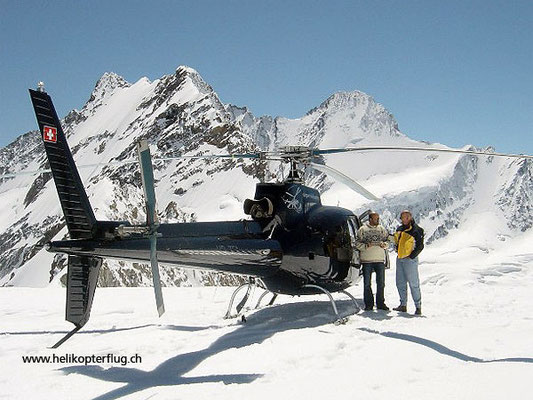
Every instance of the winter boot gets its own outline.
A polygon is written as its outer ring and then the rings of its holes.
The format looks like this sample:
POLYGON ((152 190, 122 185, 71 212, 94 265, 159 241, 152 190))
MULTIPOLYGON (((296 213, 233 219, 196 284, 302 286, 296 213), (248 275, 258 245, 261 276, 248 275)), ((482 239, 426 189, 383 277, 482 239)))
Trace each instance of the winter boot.
POLYGON ((417 307, 415 313, 415 315, 422 315, 421 307, 417 307))
POLYGON ((407 312, 407 307, 405 306, 400 305, 400 306, 393 308, 394 311, 405 312, 407 312))
POLYGON ((389 306, 388 308, 386 304, 381 304, 383 305, 379 305, 378 304, 377 309, 387 311, 391 310, 389 308, 389 306))

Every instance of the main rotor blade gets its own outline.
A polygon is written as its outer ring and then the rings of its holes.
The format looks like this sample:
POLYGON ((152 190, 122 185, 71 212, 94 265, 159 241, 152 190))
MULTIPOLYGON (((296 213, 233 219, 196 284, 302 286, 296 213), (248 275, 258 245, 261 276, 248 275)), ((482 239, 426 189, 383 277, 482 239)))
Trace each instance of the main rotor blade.
POLYGON ((452 149, 429 148, 415 147, 384 146, 368 146, 366 147, 353 147, 341 148, 319 149, 314 149, 311 151, 313 155, 321 155, 347 152, 380 151, 409 151, 432 152, 452 153, 476 155, 489 156, 504 157, 528 159, 533 159, 533 155, 526 155, 502 153, 492 153, 479 151, 452 149))
POLYGON ((49 169, 42 169, 40 170, 24 171, 16 173, 12 173, 0 175, 0 179, 5 178, 12 178, 17 176, 28 175, 38 174, 45 173, 49 173, 52 171, 49 169))
MULTIPOLYGON (((241 158, 252 159, 259 159, 262 157, 261 153, 248 153, 246 154, 218 154, 196 155, 188 155, 169 157, 154 158, 153 161, 169 161, 185 159, 237 159, 241 158)), ((110 165, 125 165, 138 163, 140 160, 130 159, 119 161, 113 161, 98 163, 77 165, 77 169, 91 168, 110 165)), ((48 169, 40 169, 38 170, 24 171, 13 173, 4 174, 0 175, 0 179, 5 178, 11 178, 23 175, 31 175, 49 172, 52 170, 48 169)))
POLYGON ((169 157, 156 158, 155 161, 165 161, 183 159, 204 159, 223 158, 227 158, 234 159, 243 158, 254 159, 261 158, 261 153, 260 152, 256 153, 232 154, 218 154, 196 155, 188 155, 169 157))
POLYGON ((342 183, 343 183, 359 194, 370 200, 379 200, 379 198, 367 190, 351 178, 347 176, 341 172, 331 167, 325 165, 309 162, 308 165, 315 169, 319 171, 327 174, 331 176, 342 183))

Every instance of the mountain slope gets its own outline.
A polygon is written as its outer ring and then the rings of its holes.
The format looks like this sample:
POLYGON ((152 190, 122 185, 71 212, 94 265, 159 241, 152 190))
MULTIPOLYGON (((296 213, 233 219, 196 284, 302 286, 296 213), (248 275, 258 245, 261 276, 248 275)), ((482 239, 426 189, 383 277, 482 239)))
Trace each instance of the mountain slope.
MULTIPOLYGON (((132 85, 113 72, 102 75, 84 108, 69 113, 62 122, 77 165, 93 165, 79 170, 97 219, 127 220, 140 224, 145 220, 142 191, 136 164, 94 166, 94 164, 135 158, 135 140, 147 137, 154 157, 268 150, 287 145, 304 145, 324 148, 374 144, 423 147, 429 144, 412 140, 400 132, 392 115, 368 95, 358 91, 335 93, 300 119, 264 116, 256 117, 247 108, 222 103, 214 91, 194 69, 179 66, 176 72, 151 82, 144 77, 132 85)), ((493 219, 487 228, 487 235, 499 239, 518 235, 532 226, 532 164, 528 162, 477 158, 470 156, 416 153, 365 153, 332 155, 325 158, 328 164, 348 174, 384 200, 373 204, 322 174, 309 173, 308 183, 322 191, 324 204, 339 205, 359 212, 371 206, 382 213, 384 225, 393 230, 399 210, 411 208, 426 231, 428 244, 443 238, 452 231, 461 230, 472 212, 489 212, 493 219)), ((51 276, 59 279, 65 260, 63 256, 48 254, 40 247, 49 240, 65 237, 66 231, 50 173, 0 179, 0 200, 5 205, 0 212, 0 285, 45 286, 51 276)), ((252 197, 259 179, 281 179, 285 171, 275 163, 228 160, 175 160, 170 162, 158 162, 154 165, 159 212, 162 222, 229 220, 243 218, 242 205, 245 198, 252 197)), ((0 174, 47 167, 43 148, 37 132, 28 132, 0 151, 0 174)), ((105 263, 99 285, 149 286, 151 282, 149 267, 112 261, 105 263)), ((163 285, 234 284, 238 278, 162 267, 163 285)))

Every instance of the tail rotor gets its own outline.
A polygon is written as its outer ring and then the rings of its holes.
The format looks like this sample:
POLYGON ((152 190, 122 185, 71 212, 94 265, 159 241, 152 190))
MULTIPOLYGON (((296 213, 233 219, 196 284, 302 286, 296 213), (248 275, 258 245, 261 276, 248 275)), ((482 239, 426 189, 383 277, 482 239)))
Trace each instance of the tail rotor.
POLYGON ((145 197, 147 225, 148 231, 148 236, 150 240, 150 257, 156 303, 158 313, 160 317, 165 311, 163 299, 157 255, 157 230, 159 223, 157 212, 152 162, 149 148, 146 140, 140 140, 137 144, 137 151, 143 186, 145 197))

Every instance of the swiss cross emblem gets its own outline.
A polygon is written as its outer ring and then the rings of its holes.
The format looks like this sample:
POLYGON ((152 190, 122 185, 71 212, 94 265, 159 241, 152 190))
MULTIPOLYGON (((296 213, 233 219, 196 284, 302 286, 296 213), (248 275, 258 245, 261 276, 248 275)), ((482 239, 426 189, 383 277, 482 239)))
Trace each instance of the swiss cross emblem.
POLYGON ((56 143, 57 141, 57 130, 55 127, 45 126, 44 125, 43 131, 44 141, 49 142, 56 143))

